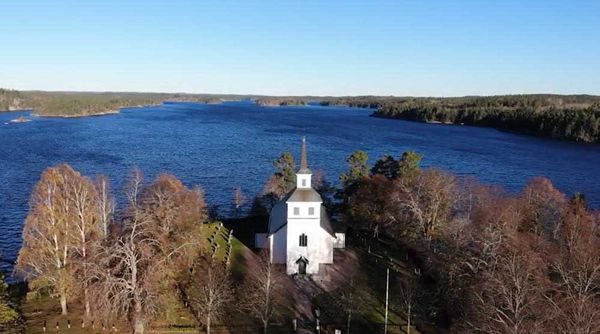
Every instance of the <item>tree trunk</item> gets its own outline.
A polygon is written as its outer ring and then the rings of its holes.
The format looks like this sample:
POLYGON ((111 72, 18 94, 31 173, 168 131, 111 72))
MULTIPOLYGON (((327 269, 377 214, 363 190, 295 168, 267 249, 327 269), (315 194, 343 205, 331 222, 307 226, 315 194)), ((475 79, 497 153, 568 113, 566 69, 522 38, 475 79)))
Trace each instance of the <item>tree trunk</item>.
POLYGON ((136 317, 134 327, 134 333, 137 334, 144 334, 145 330, 144 321, 138 317, 136 317))
POLYGON ((67 300, 65 295, 63 294, 61 294, 60 298, 60 302, 62 311, 62 315, 66 315, 68 314, 67 305, 67 300))
POLYGON ((411 305, 409 305, 408 308, 408 314, 407 325, 408 323, 407 330, 407 334, 410 334, 411 332, 411 305))
POLYGON ((143 317, 142 316, 142 306, 140 300, 139 302, 139 298, 135 298, 135 302, 134 309, 135 310, 134 317, 134 333, 137 334, 144 334, 145 328, 145 322, 143 317))
POLYGON ((351 312, 349 312, 347 318, 347 334, 350 334, 351 320, 351 312))
POLYGON ((268 330, 268 321, 263 321, 263 334, 267 334, 268 330))
POLYGON ((88 289, 86 286, 84 289, 84 297, 85 311, 85 315, 89 320, 91 311, 89 298, 88 293, 88 289))
POLYGON ((211 330, 211 321, 210 316, 207 316, 206 319, 206 333, 209 334, 210 334, 211 330))

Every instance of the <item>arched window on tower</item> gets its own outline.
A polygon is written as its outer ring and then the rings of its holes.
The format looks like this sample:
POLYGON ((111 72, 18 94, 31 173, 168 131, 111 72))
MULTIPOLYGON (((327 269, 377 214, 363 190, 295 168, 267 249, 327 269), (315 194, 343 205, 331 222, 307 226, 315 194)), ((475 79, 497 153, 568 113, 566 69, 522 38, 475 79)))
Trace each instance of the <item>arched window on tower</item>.
POLYGON ((302 247, 306 247, 307 245, 307 236, 305 234, 301 234, 299 237, 299 246, 302 247))

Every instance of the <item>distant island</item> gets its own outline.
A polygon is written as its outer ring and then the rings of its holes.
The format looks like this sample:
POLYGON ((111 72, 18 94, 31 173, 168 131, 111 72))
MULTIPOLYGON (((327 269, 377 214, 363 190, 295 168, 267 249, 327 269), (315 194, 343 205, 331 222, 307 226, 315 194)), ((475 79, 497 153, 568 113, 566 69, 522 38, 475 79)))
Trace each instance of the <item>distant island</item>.
POLYGON ((35 114, 45 117, 77 117, 102 115, 118 113, 121 108, 157 105, 166 102, 220 103, 224 101, 253 100, 258 106, 277 106, 306 105, 310 103, 318 103, 323 106, 345 106, 375 109, 372 115, 376 117, 442 124, 454 124, 490 127, 505 131, 552 138, 591 143, 600 143, 600 96, 586 95, 565 95, 545 94, 453 97, 446 98, 426 97, 362 96, 339 97, 315 96, 281 96, 243 95, 145 93, 121 92, 61 92, 21 91, 0 89, 0 111, 8 111, 32 109, 35 114))
POLYGON ((47 117, 80 117, 105 115, 118 113, 121 108, 159 105, 166 101, 177 102, 220 103, 224 100, 239 100, 242 96, 234 95, 188 94, 117 92, 56 92, 34 91, 20 91, 4 89, 0 89, 0 111, 12 111, 30 109, 38 116, 47 117))
POLYGON ((259 98, 255 100, 255 104, 262 106, 296 106, 300 105, 301 106, 305 105, 309 102, 305 99, 301 98, 287 97, 266 97, 264 98, 259 98))

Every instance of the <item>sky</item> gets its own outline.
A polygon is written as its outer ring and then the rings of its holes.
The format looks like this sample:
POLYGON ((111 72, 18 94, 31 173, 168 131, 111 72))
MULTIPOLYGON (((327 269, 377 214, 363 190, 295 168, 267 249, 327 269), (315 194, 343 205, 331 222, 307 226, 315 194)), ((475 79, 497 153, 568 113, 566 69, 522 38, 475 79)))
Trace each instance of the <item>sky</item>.
POLYGON ((530 93, 600 94, 600 1, 524 0, 471 1, 465 0, 328 1, 324 0, 158 1, 108 0, 94 1, 0 0, 0 87, 24 90, 123 91, 256 94, 277 95, 357 95, 446 96, 514 94, 530 93))

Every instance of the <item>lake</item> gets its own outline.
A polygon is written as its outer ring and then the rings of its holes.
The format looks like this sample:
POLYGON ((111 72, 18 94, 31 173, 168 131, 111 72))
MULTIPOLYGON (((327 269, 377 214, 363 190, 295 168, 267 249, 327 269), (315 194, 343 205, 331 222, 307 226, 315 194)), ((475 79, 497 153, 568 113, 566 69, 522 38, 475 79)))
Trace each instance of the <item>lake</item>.
POLYGON ((536 138, 477 127, 435 125, 370 117, 371 110, 354 108, 310 106, 278 107, 261 107, 249 102, 228 102, 221 104, 173 103, 155 107, 123 109, 119 115, 68 119, 58 118, 36 118, 26 123, 5 123, 27 113, 20 112, 0 113, 0 251, 7 259, 14 260, 18 252, 23 221, 27 211, 30 192, 43 169, 65 161, 87 176, 109 175, 115 194, 120 196, 126 177, 132 168, 139 167, 149 181, 161 172, 171 172, 188 185, 201 185, 210 204, 218 205, 224 214, 228 213, 235 187, 240 187, 248 198, 260 193, 266 179, 273 171, 271 163, 281 152, 290 151, 298 158, 301 137, 306 135, 309 165, 312 170, 323 170, 328 181, 337 181, 338 175, 346 168, 345 159, 354 150, 361 149, 369 153, 371 163, 384 154, 398 156, 407 150, 415 150, 424 156, 423 165, 439 167, 462 175, 471 175, 486 183, 500 185, 513 192, 519 191, 529 179, 537 175, 549 177, 557 188, 570 195, 575 192, 584 193, 593 207, 600 208, 600 146, 536 138))

